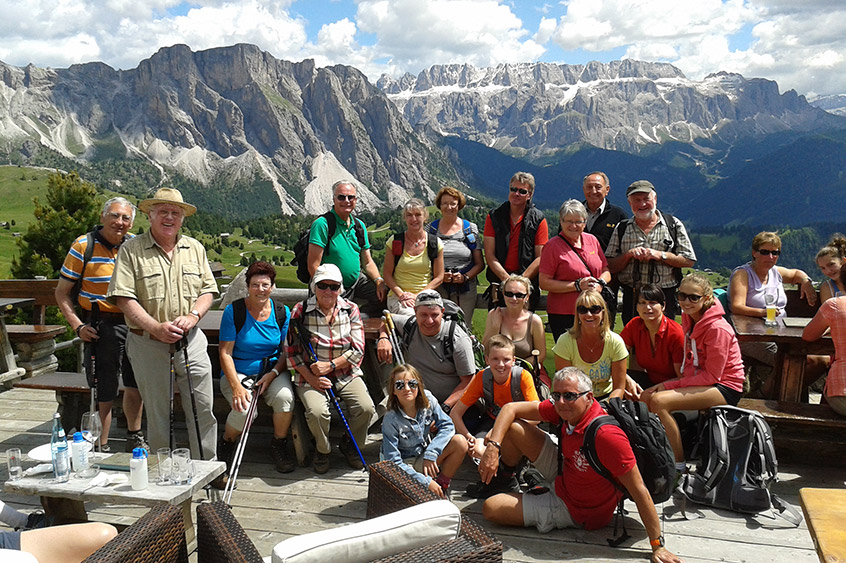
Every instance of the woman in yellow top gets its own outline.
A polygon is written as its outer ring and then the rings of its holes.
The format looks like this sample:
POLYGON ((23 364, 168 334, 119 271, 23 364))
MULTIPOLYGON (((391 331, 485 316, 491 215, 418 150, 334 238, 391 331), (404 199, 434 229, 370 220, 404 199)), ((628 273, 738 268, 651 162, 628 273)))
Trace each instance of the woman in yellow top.
POLYGON ((403 206, 403 216, 407 227, 405 232, 395 234, 386 241, 386 253, 383 268, 383 276, 386 284, 390 290, 388 297, 388 308, 392 313, 404 315, 414 315, 414 304, 417 294, 425 289, 435 289, 442 284, 444 274, 443 245, 438 237, 427 233, 424 227, 428 217, 428 212, 424 203, 416 198, 412 198, 403 206))

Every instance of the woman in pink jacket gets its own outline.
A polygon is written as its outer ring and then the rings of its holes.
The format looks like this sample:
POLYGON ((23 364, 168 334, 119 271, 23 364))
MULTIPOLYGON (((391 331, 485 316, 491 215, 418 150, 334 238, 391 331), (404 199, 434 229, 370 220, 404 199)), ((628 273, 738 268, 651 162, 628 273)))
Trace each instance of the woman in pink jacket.
POLYGON ((691 273, 682 280, 677 293, 682 313, 682 325, 685 335, 684 359, 681 370, 681 377, 668 380, 648 388, 641 394, 641 398, 662 421, 675 455, 677 470, 682 471, 686 468, 680 432, 671 412, 682 410, 699 410, 726 404, 736 406, 742 395, 745 376, 740 350, 733 328, 723 317, 725 312, 719 301, 714 298, 711 284, 703 274, 691 273))

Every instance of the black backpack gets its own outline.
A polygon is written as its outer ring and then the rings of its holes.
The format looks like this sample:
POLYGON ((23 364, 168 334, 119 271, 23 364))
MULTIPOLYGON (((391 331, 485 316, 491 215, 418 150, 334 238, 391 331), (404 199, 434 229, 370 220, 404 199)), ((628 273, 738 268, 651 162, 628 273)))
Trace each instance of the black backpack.
MULTIPOLYGON (((490 367, 486 367, 483 371, 482 376, 482 384, 484 405, 486 412, 490 413, 495 419, 502 407, 497 406, 494 400, 494 378, 490 367)), ((521 386, 523 368, 519 365, 513 365, 511 371, 510 385, 511 397, 512 402, 525 401, 521 386)))
POLYGON ((700 419, 699 435, 692 454, 701 460, 695 472, 684 476, 682 491, 687 499, 697 503, 749 514, 755 514, 775 508, 782 517, 797 526, 801 523, 802 517, 796 510, 770 491, 770 486, 777 481, 778 466, 771 429, 760 413, 727 405, 711 407, 700 419))
MULTIPOLYGON (((311 281, 311 275, 308 269, 308 259, 310 231, 311 227, 301 232, 299 237, 293 248, 294 256, 289 265, 297 265, 296 275, 298 280, 307 284, 311 281)), ((335 214, 331 210, 320 216, 326 219, 328 232, 327 240, 327 244, 324 250, 323 259, 324 263, 329 251, 329 243, 334 235, 337 227, 335 214)), ((357 241, 360 247, 364 250, 365 242, 365 228, 363 223, 355 217, 351 217, 353 223, 357 241)))
POLYGON ((93 255, 95 244, 95 234, 97 229, 94 229, 86 234, 86 247, 83 258, 80 276, 74 283, 70 292, 71 301, 79 307, 82 308, 78 301, 80 291, 85 274, 85 270, 93 255))
MULTIPOLYGON (((246 321, 247 311, 244 297, 232 302, 233 312, 233 317, 236 335, 240 332, 246 321)), ((281 332, 287 318, 287 309, 284 305, 280 305, 274 302, 274 310, 278 326, 281 332)), ((280 342, 277 352, 281 353, 282 347, 285 340, 283 337, 280 342)))
MULTIPOLYGON (((443 322, 448 324, 448 330, 441 341, 444 360, 449 363, 453 363, 454 351, 454 343, 456 327, 460 326, 471 339, 475 366, 484 365, 484 349, 482 345, 465 322, 462 310, 452 300, 444 299, 444 311, 443 322)), ((412 316, 405 323, 403 330, 402 343, 406 351, 418 328, 416 318, 412 316)))
MULTIPOLYGON (((650 413, 646 404, 618 398, 613 398, 602 404, 608 414, 597 417, 590 422, 586 428, 581 452, 595 471, 608 480, 623 493, 617 508, 615 519, 614 536, 617 532, 617 516, 622 520, 622 534, 617 538, 608 540, 609 545, 616 547, 630 537, 627 532, 623 515, 623 501, 630 496, 628 491, 616 480, 600 461, 596 451, 596 434, 600 427, 608 424, 617 426, 623 430, 629 440, 642 479, 654 503, 659 504, 669 499, 672 495, 676 474, 674 454, 663 426, 656 414, 650 413)), ((563 460, 559 451, 559 474, 561 473, 563 460)), ((562 429, 563 423, 558 427, 559 441, 562 429)))
MULTIPOLYGON (((438 245, 438 238, 434 235, 427 232, 427 237, 426 252, 432 266, 433 266, 439 252, 438 245)), ((395 264, 402 255, 404 248, 405 236, 405 232, 399 232, 394 234, 394 238, 391 251, 395 259, 395 264)))

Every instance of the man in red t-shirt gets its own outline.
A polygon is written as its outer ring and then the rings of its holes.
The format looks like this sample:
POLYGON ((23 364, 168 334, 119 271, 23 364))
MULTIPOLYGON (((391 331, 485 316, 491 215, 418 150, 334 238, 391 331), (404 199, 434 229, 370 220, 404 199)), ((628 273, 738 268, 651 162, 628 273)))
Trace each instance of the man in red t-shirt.
MULTIPOLYGON (((479 471, 483 482, 491 483, 504 478, 525 454, 548 481, 554 479, 554 491, 537 495, 513 493, 498 494, 487 499, 483 507, 483 517, 498 524, 520 526, 536 526, 542 534, 556 528, 581 527, 588 530, 602 528, 611 520, 622 491, 591 468, 581 451, 585 430, 592 419, 606 413, 593 397, 591 380, 576 367, 568 367, 557 372, 552 387, 552 399, 540 402, 512 402, 503 407, 486 441, 487 446, 480 462, 479 471), (558 472, 559 449, 552 436, 525 421, 541 420, 562 425, 560 453, 563 457, 562 470, 558 472)), ((596 434, 596 449, 599 459, 634 501, 647 532, 653 552, 652 561, 657 563, 678 562, 682 560, 665 548, 657 512, 640 474, 628 439, 620 428, 612 425, 603 425, 596 434)))

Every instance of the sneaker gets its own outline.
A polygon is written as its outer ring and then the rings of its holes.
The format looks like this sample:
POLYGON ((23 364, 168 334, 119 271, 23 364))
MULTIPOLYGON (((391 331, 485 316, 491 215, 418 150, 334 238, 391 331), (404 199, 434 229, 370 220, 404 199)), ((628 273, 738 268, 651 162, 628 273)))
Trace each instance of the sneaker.
POLYGON ((313 458, 313 466, 315 473, 320 474, 325 474, 329 469, 329 454, 316 451, 315 450, 313 458))
POLYGON ((505 478, 498 475, 493 478, 490 483, 486 484, 481 481, 469 484, 465 491, 467 497, 481 499, 485 499, 496 494, 502 493, 519 492, 519 485, 516 477, 513 474, 509 477, 505 478))
POLYGON ((527 467, 524 471, 522 475, 526 488, 526 493, 529 494, 538 495, 543 494, 549 491, 549 488, 543 476, 540 471, 533 467, 527 467))
POLYGON ((364 465, 354 445, 347 434, 345 434, 340 443, 339 448, 341 452, 345 457, 349 466, 353 469, 360 470, 364 468, 364 465))
POLYGON ((49 517, 40 511, 27 514, 27 520, 24 526, 14 529, 17 531, 23 531, 44 528, 49 527, 53 525, 53 521, 52 517, 49 517))
POLYGON ((288 452, 288 442, 287 438, 277 438, 273 437, 271 441, 270 450, 271 457, 277 471, 281 473, 289 473, 295 470, 295 466, 288 452))
POLYGON ((125 444, 125 451, 131 453, 136 448, 144 448, 150 454, 150 447, 143 434, 140 430, 136 432, 128 432, 125 444))
POLYGON ((101 444, 99 447, 99 452, 102 453, 110 453, 111 451, 110 445, 108 443, 106 444, 101 444))

